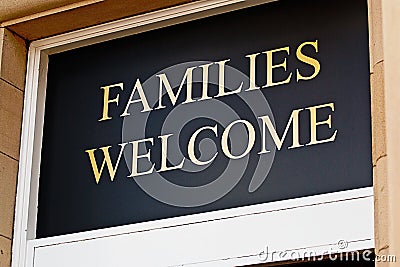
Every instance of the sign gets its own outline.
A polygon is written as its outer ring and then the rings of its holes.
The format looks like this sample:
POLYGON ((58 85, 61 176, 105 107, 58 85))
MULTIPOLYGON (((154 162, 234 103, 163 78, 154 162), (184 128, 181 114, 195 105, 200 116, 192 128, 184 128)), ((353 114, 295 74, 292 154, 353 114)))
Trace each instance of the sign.
POLYGON ((372 186, 367 10, 365 1, 329 2, 302 0, 270 3, 84 47, 49 56, 45 116, 41 161, 37 226, 37 238, 238 207, 372 186))

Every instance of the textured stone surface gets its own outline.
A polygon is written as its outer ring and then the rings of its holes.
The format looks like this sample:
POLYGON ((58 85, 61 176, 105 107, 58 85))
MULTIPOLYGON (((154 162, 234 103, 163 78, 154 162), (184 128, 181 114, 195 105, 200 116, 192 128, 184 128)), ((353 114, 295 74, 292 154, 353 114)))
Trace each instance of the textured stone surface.
POLYGON ((10 266, 11 260, 11 240, 0 236, 0 266, 2 267, 6 267, 10 266))
POLYGON ((386 118, 387 169, 388 217, 388 253, 397 256, 397 262, 388 264, 390 266, 400 266, 400 173, 400 146, 399 142, 400 130, 400 75, 400 55, 399 51, 400 43, 400 1, 396 0, 384 0, 382 3, 382 16, 384 63, 385 118, 386 118))
POLYGON ((18 162, 1 153, 0 154, 0 217, 0 236, 4 236, 10 238, 12 237, 13 226, 15 205, 16 185, 18 169, 18 162))
MULTIPOLYGON (((389 246, 388 234, 389 224, 389 210, 388 203, 389 199, 388 194, 387 167, 387 160, 386 156, 379 159, 374 167, 374 191, 375 199, 374 197, 375 215, 375 253, 378 255, 387 255, 389 246)), ((378 267, 388 266, 387 263, 377 263, 378 267)))
POLYGON ((195 2, 192 0, 161 0, 154 1, 144 0, 134 0, 130 1, 118 0, 107 0, 84 6, 77 8, 59 12, 51 13, 45 16, 37 17, 33 17, 29 20, 15 23, 11 25, 4 23, 1 25, 5 25, 13 31, 17 33, 25 39, 30 40, 34 40, 62 33, 99 24, 127 17, 174 6, 190 2, 195 2))
POLYGON ((15 159, 19 158, 20 139, 21 129, 22 116, 23 98, 23 92, 15 88, 15 87, 0 79, 0 151, 10 156, 15 159))
POLYGON ((373 165, 376 165, 377 160, 382 157, 386 156, 386 130, 385 107, 384 82, 384 62, 381 61, 373 67, 373 72, 371 75, 371 106, 372 128, 372 160, 373 165))
POLYGON ((0 79, 2 79, 22 90, 24 89, 24 85, 26 68, 26 59, 27 53, 26 44, 24 40, 10 31, 4 28, 0 28, 0 79))
POLYGON ((368 0, 369 12, 369 20, 370 42, 370 55, 371 67, 375 65, 383 60, 383 45, 382 38, 383 40, 382 31, 382 0, 368 0))
POLYGON ((56 8, 77 2, 81 2, 83 0, 37 0, 33 1, 29 0, 17 0, 19 1, 11 0, 2 0, 0 3, 0 22, 34 14, 40 12, 46 11, 47 10, 56 8))

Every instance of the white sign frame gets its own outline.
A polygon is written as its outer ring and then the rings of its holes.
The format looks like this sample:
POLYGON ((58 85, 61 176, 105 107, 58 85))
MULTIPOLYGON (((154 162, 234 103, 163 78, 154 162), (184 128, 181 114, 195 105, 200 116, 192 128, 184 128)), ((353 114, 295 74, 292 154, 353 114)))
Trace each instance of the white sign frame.
POLYGON ((260 0, 204 0, 104 24, 32 42, 29 48, 22 130, 13 245, 12 266, 37 267, 64 266, 129 266, 133 264, 141 266, 235 266, 275 261, 290 260, 277 252, 290 251, 313 253, 317 256, 333 252, 342 252, 374 248, 373 191, 371 187, 293 199, 167 219, 40 239, 35 239, 38 188, 46 87, 47 65, 48 55, 116 38, 255 5, 272 1, 260 0))

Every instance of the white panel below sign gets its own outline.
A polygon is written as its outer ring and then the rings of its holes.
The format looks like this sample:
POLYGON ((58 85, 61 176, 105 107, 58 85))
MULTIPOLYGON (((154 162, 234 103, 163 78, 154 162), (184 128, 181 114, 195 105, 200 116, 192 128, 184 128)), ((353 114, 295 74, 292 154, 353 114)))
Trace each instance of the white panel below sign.
POLYGON ((359 189, 301 198, 188 216, 74 234, 28 241, 28 254, 32 255, 34 260, 26 265, 37 267, 73 267, 162 266, 234 266, 284 260, 291 258, 281 258, 280 251, 298 251, 290 255, 316 255, 372 248, 374 247, 373 230, 373 197, 372 188, 359 189))

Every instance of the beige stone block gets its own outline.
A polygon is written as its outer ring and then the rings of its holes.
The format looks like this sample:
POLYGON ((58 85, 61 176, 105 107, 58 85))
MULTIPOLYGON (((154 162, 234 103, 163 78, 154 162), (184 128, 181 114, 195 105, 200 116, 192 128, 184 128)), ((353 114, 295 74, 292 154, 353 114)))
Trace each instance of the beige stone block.
POLYGON ((22 118, 23 96, 23 92, 14 87, 6 82, 0 79, 0 151, 10 156, 15 159, 19 159, 19 155, 20 139, 22 118))
POLYGON ((2 24, 27 40, 34 40, 51 36, 95 25, 153 11, 183 4, 195 1, 196 0, 159 0, 155 1, 145 0, 106 0, 97 3, 59 12, 50 13, 44 16, 33 16, 22 21, 11 21, 2 23, 2 24))
POLYGON ((372 155, 373 165, 375 165, 378 159, 386 155, 386 133, 385 106, 384 83, 384 63, 380 62, 374 66, 373 71, 371 75, 371 98, 372 138, 372 155))
POLYGON ((0 236, 0 266, 3 267, 7 267, 11 266, 11 240, 0 236))
MULTIPOLYGON (((379 159, 373 169, 374 200, 375 241, 375 253, 378 255, 387 255, 389 247, 389 238, 388 234, 389 228, 389 200, 388 191, 387 168, 387 158, 386 156, 379 159)), ((383 267, 387 264, 383 263, 379 263, 379 267, 383 267)))
POLYGON ((389 214, 389 254, 397 256, 397 263, 389 265, 392 266, 400 266, 400 172, 400 146, 399 142, 400 130, 400 118, 399 114, 400 110, 400 74, 400 55, 399 51, 400 43, 400 1, 396 0, 382 0, 384 52, 385 71, 385 107, 388 163, 387 164, 388 172, 387 176, 388 178, 389 214))
POLYGON ((2 0, 0 3, 0 22, 12 19, 19 18, 33 14, 56 8, 78 2, 82 2, 82 0, 34 0, 36 1, 28 0, 17 0, 19 1, 11 0, 2 0))
POLYGON ((26 44, 24 40, 10 31, 4 28, 0 28, 0 78, 5 80, 18 88, 22 90, 24 89, 27 54, 26 44))
POLYGON ((15 204, 16 194, 16 188, 18 168, 18 162, 15 160, 1 153, 0 154, 0 236, 3 236, 11 238, 12 237, 14 217, 15 204))
POLYGON ((382 26, 382 0, 368 0, 369 14, 369 22, 370 44, 370 54, 371 66, 373 66, 379 62, 383 61, 383 36, 382 31, 383 33, 382 26))

